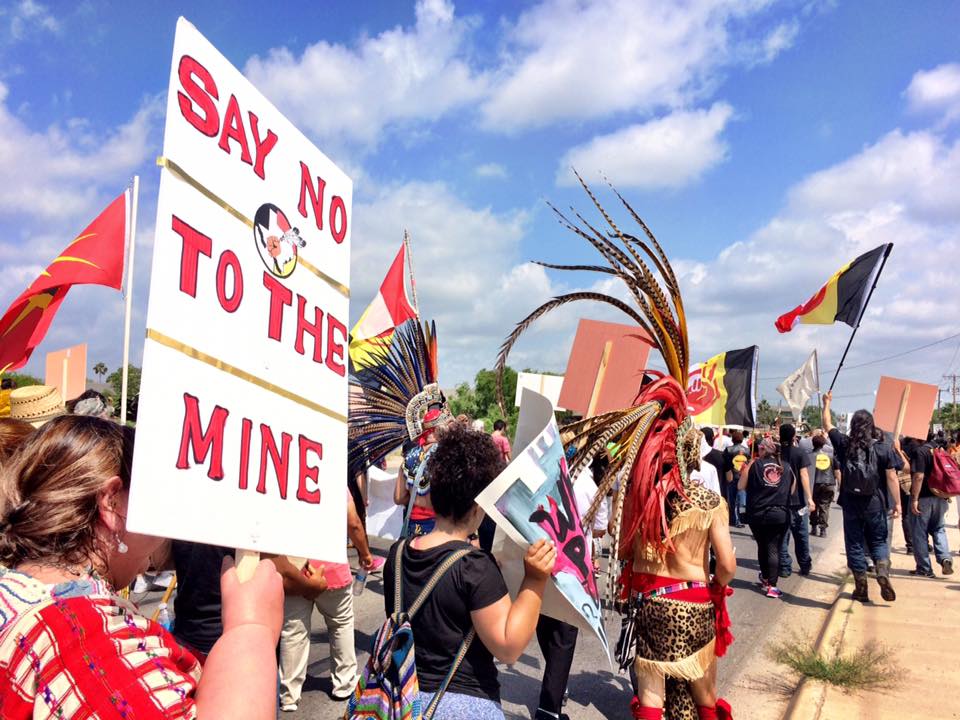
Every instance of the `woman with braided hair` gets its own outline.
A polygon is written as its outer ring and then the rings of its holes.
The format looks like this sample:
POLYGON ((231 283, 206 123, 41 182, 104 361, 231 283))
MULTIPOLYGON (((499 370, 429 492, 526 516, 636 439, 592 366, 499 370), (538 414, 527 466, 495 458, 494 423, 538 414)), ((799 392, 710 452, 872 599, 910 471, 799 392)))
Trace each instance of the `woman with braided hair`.
POLYGON ((644 331, 646 341, 661 353, 668 372, 646 371, 638 381, 635 399, 630 407, 577 421, 562 428, 575 450, 568 469, 573 478, 611 443, 620 448, 600 479, 594 503, 581 521, 589 527, 604 497, 620 478, 611 509, 612 548, 606 593, 609 602, 616 597, 625 614, 617 655, 622 670, 631 666, 636 694, 631 702, 631 717, 645 719, 698 720, 729 716, 729 706, 716 698, 716 661, 732 640, 724 602, 736 565, 728 529, 728 511, 724 499, 690 479, 688 466, 699 459, 700 441, 689 416, 685 391, 690 360, 686 320, 677 278, 660 244, 643 221, 618 192, 617 198, 642 231, 642 238, 622 231, 578 176, 579 181, 608 227, 600 230, 576 213, 577 224, 553 207, 562 225, 592 245, 601 255, 606 265, 566 265, 538 263, 548 268, 599 273, 623 280, 633 304, 599 292, 574 292, 551 299, 524 318, 503 343, 498 360, 498 390, 502 409, 502 375, 511 347, 534 321, 553 309, 574 301, 593 301, 616 307, 644 331), (711 546, 716 554, 717 572, 711 579, 708 566, 711 546))

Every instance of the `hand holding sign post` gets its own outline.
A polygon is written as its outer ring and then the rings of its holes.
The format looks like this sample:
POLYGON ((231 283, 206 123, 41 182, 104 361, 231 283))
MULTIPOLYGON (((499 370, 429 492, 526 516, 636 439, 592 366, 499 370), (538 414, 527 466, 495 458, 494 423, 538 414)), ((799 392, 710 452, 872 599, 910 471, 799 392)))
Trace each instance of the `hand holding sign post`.
POLYGON ((247 571, 250 551, 293 555, 338 562, 345 561, 347 381, 345 359, 348 320, 351 181, 258 92, 194 27, 181 17, 177 27, 169 92, 154 252, 141 385, 138 430, 128 524, 134 531, 241 549, 237 558, 241 576, 247 571))

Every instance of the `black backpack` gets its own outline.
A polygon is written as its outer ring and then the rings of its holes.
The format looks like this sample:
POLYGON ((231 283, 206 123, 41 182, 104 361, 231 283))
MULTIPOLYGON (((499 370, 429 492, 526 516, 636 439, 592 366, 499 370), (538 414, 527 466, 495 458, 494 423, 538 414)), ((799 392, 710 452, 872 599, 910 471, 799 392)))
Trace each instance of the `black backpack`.
POLYGON ((880 474, 878 470, 878 461, 875 444, 871 442, 865 451, 848 447, 843 465, 841 489, 845 492, 856 496, 870 497, 877 491, 880 485, 880 474))

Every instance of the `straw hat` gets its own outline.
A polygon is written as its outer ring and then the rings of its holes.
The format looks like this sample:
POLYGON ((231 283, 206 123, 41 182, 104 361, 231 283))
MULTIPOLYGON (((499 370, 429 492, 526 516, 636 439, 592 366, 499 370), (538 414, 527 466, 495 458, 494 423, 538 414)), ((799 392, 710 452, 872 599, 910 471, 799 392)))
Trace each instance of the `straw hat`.
POLYGON ((10 417, 26 421, 38 428, 48 421, 66 412, 64 402, 57 388, 43 385, 36 385, 14 389, 10 394, 10 417))

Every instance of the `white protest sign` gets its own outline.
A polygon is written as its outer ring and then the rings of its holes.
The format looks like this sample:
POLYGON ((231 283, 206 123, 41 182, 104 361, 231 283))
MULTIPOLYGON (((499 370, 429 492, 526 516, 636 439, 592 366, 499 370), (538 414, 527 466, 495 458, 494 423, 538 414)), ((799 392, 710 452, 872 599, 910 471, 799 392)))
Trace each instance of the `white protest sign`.
POLYGON ((346 559, 347 338, 352 182, 182 17, 177 26, 168 99, 149 302, 128 525, 132 531, 250 550, 334 561, 346 559))
POLYGON ((583 529, 575 501, 573 485, 569 477, 563 447, 552 404, 549 399, 529 389, 523 390, 512 461, 477 497, 476 502, 497 525, 494 550, 509 590, 515 598, 523 579, 523 558, 528 546, 542 537, 556 544, 558 555, 551 582, 546 585, 540 613, 595 633, 609 659, 609 644, 603 620, 598 589, 592 567, 590 532, 583 529))

